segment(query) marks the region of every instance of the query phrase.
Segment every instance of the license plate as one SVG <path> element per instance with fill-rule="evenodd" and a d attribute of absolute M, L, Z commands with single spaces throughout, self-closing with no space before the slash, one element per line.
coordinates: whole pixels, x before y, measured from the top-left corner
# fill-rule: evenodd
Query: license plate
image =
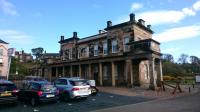
<path fill-rule="evenodd" d="M 9 93 L 1 93 L 0 97 L 1 96 L 11 96 L 13 94 Z"/>
<path fill-rule="evenodd" d="M 56 96 L 52 94 L 48 94 L 50 95 L 46 95 L 47 98 L 54 97 Z"/>

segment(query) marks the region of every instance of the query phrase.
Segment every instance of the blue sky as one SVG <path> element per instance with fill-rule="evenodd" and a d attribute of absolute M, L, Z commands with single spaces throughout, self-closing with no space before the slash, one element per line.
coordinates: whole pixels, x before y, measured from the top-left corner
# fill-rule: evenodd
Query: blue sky
<path fill-rule="evenodd" d="M 59 52 L 59 46 L 58 42 L 60 39 L 60 35 L 65 35 L 65 38 L 72 36 L 72 32 L 77 31 L 80 38 L 92 35 L 98 33 L 98 30 L 106 28 L 106 21 L 111 20 L 115 24 L 125 21 L 129 19 L 128 15 L 131 13 L 136 13 L 136 19 L 143 18 L 146 22 L 146 24 L 151 24 L 152 28 L 155 32 L 153 38 L 161 43 L 161 47 L 162 53 L 170 53 L 176 58 L 180 56 L 180 54 L 185 53 L 189 55 L 194 55 L 200 57 L 200 10 L 200 0 L 130 0 L 63 0 L 0 0 L 0 37 L 1 39 L 10 43 L 9 47 L 13 47 L 19 50 L 24 50 L 27 52 L 31 52 L 31 48 L 42 47 L 48 52 Z"/>

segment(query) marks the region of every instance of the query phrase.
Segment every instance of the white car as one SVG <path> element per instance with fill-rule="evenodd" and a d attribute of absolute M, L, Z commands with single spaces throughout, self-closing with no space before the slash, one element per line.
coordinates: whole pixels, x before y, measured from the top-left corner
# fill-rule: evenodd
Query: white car
<path fill-rule="evenodd" d="M 59 91 L 60 95 L 60 98 L 64 99 L 64 101 L 68 101 L 70 99 L 84 98 L 86 99 L 91 93 L 90 86 L 87 81 L 88 80 L 77 78 L 58 78 L 58 79 L 54 81 L 54 85 L 56 86 Z"/>

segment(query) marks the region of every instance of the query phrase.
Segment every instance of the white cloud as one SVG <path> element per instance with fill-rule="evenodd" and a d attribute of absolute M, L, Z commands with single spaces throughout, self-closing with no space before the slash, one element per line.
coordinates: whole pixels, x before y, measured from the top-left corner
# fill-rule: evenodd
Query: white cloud
<path fill-rule="evenodd" d="M 164 49 L 163 48 L 162 53 L 170 53 L 180 51 L 182 49 L 175 47 L 172 47 Z"/>
<path fill-rule="evenodd" d="M 151 11 L 138 14 L 137 18 L 139 19 L 140 18 L 144 19 L 148 24 L 156 25 L 163 24 L 173 23 L 177 23 L 181 20 L 185 18 L 185 17 L 184 13 L 180 11 L 168 10 L 161 10 L 157 11 Z"/>
<path fill-rule="evenodd" d="M 166 30 L 165 31 L 154 35 L 153 39 L 154 37 L 154 39 L 159 41 L 160 42 L 165 42 L 177 40 L 189 38 L 193 38 L 197 36 L 200 36 L 200 25 L 193 25 L 191 26 L 187 26 L 175 28 L 170 29 Z"/>
<path fill-rule="evenodd" d="M 0 36 L 2 40 L 4 40 L 9 43 L 12 44 L 27 45 L 31 44 L 33 42 L 32 37 L 23 32 L 14 30 L 1 30 L 0 28 Z"/>
<path fill-rule="evenodd" d="M 182 10 L 185 15 L 191 16 L 195 16 L 196 14 L 196 12 L 190 8 L 183 8 Z"/>
<path fill-rule="evenodd" d="M 197 1 L 197 2 L 193 4 L 194 11 L 195 10 L 197 11 L 200 10 L 200 1 Z"/>
<path fill-rule="evenodd" d="M 148 11 L 136 14 L 136 19 L 143 19 L 145 20 L 147 24 L 158 25 L 164 24 L 177 23 L 189 16 L 195 16 L 198 10 L 200 10 L 200 1 L 198 1 L 194 3 L 192 7 L 186 7 L 182 9 L 178 10 L 158 10 Z M 124 22 L 129 20 L 129 17 L 127 16 L 123 16 L 119 17 L 116 21 L 113 22 L 115 23 Z M 135 9 L 133 8 L 134 4 L 131 6 L 131 10 Z M 136 5 L 138 8 L 139 6 L 138 4 L 138 6 Z"/>
<path fill-rule="evenodd" d="M 19 15 L 16 9 L 15 8 L 15 7 L 12 3 L 7 0 L 0 0 L 0 10 L 1 10 L 6 14 L 14 16 Z"/>
<path fill-rule="evenodd" d="M 139 3 L 133 3 L 131 6 L 131 12 L 135 11 L 142 8 L 143 6 L 143 4 Z"/>

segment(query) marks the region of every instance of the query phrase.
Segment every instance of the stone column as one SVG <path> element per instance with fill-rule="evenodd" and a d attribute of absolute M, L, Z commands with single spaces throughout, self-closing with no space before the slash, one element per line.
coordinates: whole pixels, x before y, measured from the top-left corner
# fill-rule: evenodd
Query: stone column
<path fill-rule="evenodd" d="M 58 67 L 56 67 L 56 79 L 58 76 Z"/>
<path fill-rule="evenodd" d="M 73 77 L 73 73 L 72 68 L 74 66 L 70 65 L 70 77 Z"/>
<path fill-rule="evenodd" d="M 66 76 L 65 75 L 65 66 L 63 66 L 62 71 L 62 77 Z"/>
<path fill-rule="evenodd" d="M 133 70 L 132 61 L 133 60 L 129 59 L 125 61 L 127 62 L 125 64 L 126 68 L 125 70 L 126 72 L 125 71 L 127 78 L 128 86 L 131 87 L 133 86 Z"/>
<path fill-rule="evenodd" d="M 79 64 L 79 76 L 81 79 L 82 69 L 81 68 L 81 64 Z"/>
<path fill-rule="evenodd" d="M 102 72 L 103 72 L 102 69 L 102 63 L 99 63 L 99 82 L 101 87 L 103 85 Z"/>
<path fill-rule="evenodd" d="M 88 64 L 88 79 L 91 79 L 91 74 L 92 76 L 91 71 L 91 64 Z"/>
<path fill-rule="evenodd" d="M 114 62 L 111 62 L 112 70 L 112 86 L 115 87 L 115 66 Z"/>
<path fill-rule="evenodd" d="M 155 58 L 152 57 L 151 61 L 150 59 L 150 64 L 149 68 L 150 74 L 149 73 L 150 77 L 150 81 L 149 88 L 153 90 L 155 90 L 156 85 L 155 74 Z"/>
<path fill-rule="evenodd" d="M 48 71 L 49 80 L 52 81 L 52 67 L 50 67 L 49 66 Z"/>

